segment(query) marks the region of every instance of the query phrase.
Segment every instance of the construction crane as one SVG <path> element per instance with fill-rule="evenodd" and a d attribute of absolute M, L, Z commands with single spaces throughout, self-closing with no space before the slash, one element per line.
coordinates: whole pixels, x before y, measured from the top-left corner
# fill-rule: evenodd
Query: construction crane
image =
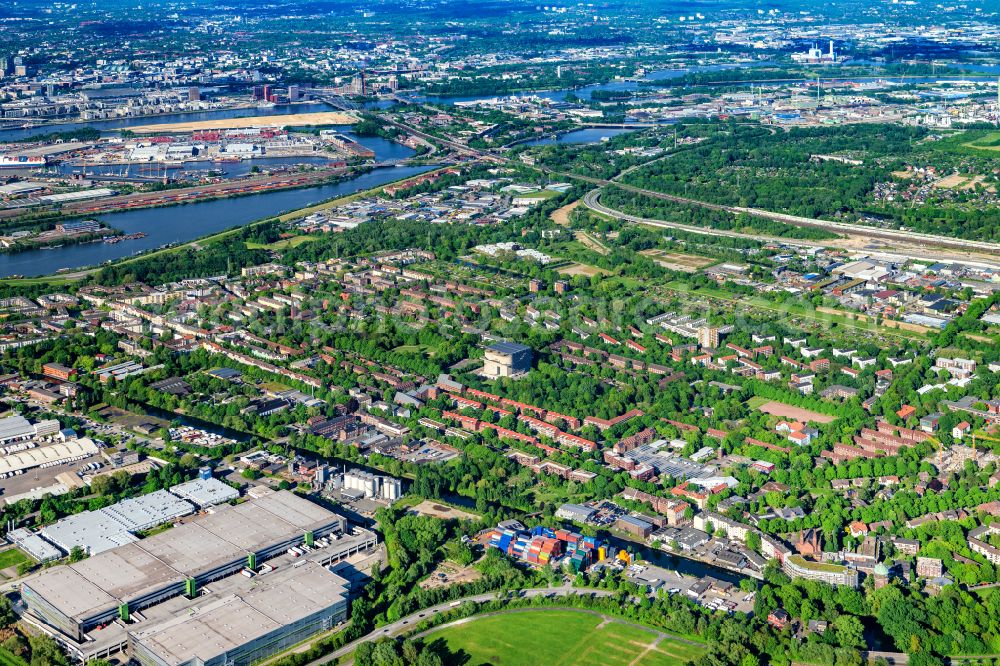
<path fill-rule="evenodd" d="M 943 443 L 938 439 L 932 435 L 928 435 L 925 441 L 929 441 L 935 445 L 936 445 L 938 452 L 938 467 L 940 468 L 943 458 Z"/>
<path fill-rule="evenodd" d="M 977 446 L 976 442 L 977 438 L 980 439 L 1000 443 L 1000 438 L 994 437 L 989 436 L 982 432 L 972 432 L 971 435 L 972 439 L 973 449 L 975 451 L 977 450 Z"/>

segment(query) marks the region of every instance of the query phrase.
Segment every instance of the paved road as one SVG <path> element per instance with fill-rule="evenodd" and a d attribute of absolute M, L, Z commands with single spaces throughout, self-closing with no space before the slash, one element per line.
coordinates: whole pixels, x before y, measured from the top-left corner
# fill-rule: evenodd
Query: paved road
<path fill-rule="evenodd" d="M 967 252 L 974 251 L 1000 256 L 1000 243 L 970 240 L 915 232 L 881 228 L 858 224 L 841 223 L 773 212 L 755 208 L 721 205 L 649 190 L 606 180 L 581 176 L 577 174 L 549 171 L 553 175 L 588 182 L 600 187 L 611 185 L 630 192 L 663 200 L 736 214 L 743 214 L 781 222 L 795 226 L 820 229 L 848 235 L 869 237 L 908 243 L 923 247 L 943 247 Z M 602 210 L 587 204 L 596 210 L 623 219 L 670 228 L 694 230 L 702 234 L 706 233 L 706 228 L 635 217 L 609 209 Z M 711 230 L 719 235 L 743 236 L 734 232 L 723 232 L 719 230 Z M 782 242 L 791 243 L 788 239 L 781 238 Z M 751 237 L 760 238 L 764 236 L 756 235 Z"/>
<path fill-rule="evenodd" d="M 600 195 L 602 190 L 598 188 L 590 191 L 583 198 L 584 205 L 597 212 L 619 219 L 644 225 L 688 231 L 702 235 L 751 239 L 758 240 L 773 240 L 792 245 L 799 245 L 809 247 L 825 247 L 828 243 L 773 237 L 762 234 L 748 234 L 732 231 L 666 221 L 631 215 L 608 207 L 600 203 Z"/>
<path fill-rule="evenodd" d="M 449 610 L 453 607 L 467 601 L 484 602 L 496 599 L 497 592 L 490 592 L 467 597 L 461 599 L 444 603 L 418 611 L 397 621 L 374 630 L 367 635 L 348 644 L 334 652 L 309 663 L 307 666 L 319 666 L 351 653 L 363 642 L 375 640 L 383 637 L 394 636 L 409 630 L 422 619 Z M 566 585 L 552 588 L 536 588 L 524 590 L 522 594 L 523 599 L 549 595 L 564 596 L 579 594 L 605 597 L 614 595 L 615 591 L 603 590 L 581 589 Z"/>
<path fill-rule="evenodd" d="M 809 247 L 838 247 L 837 241 L 813 241 L 758 234 L 746 234 L 738 232 L 684 224 L 630 215 L 604 205 L 598 200 L 602 189 L 598 188 L 587 193 L 583 201 L 586 206 L 595 211 L 618 219 L 649 226 L 688 231 L 703 235 L 740 238 L 778 242 L 788 246 Z M 996 265 L 996 261 L 991 261 L 981 254 L 973 254 L 974 251 L 1000 256 L 1000 244 L 996 244 L 997 249 L 984 252 L 973 246 L 973 242 L 953 239 L 954 243 L 933 243 L 913 242 L 895 247 L 887 246 L 870 252 L 892 255 L 905 255 L 916 258 L 980 265 Z M 843 233 L 856 236 L 873 236 L 868 227 L 851 225 L 841 225 L 851 228 Z M 943 252 L 944 247 L 955 248 L 950 252 Z M 695 205 L 709 205 L 691 201 Z M 617 182 L 613 184 L 621 187 Z M 897 238 L 897 242 L 904 240 Z"/>

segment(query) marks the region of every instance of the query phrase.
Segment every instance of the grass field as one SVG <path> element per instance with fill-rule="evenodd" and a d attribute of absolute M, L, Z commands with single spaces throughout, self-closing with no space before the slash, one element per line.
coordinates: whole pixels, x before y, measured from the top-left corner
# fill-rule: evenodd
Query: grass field
<path fill-rule="evenodd" d="M 418 344 L 416 345 L 402 345 L 395 348 L 392 351 L 399 353 L 422 355 L 428 357 L 432 357 L 436 355 L 437 351 L 428 345 Z"/>
<path fill-rule="evenodd" d="M 24 562 L 28 562 L 29 558 L 22 552 L 16 548 L 11 548 L 0 552 L 0 569 L 4 569 L 9 567 L 16 566 Z"/>
<path fill-rule="evenodd" d="M 320 237 L 316 235 L 301 235 L 284 239 L 268 244 L 263 244 L 247 242 L 246 245 L 248 249 L 263 249 L 275 251 L 281 250 L 289 248 L 294 248 L 305 243 L 315 241 Z"/>
<path fill-rule="evenodd" d="M 963 138 L 968 135 L 975 137 L 971 140 L 963 142 L 959 145 L 963 147 L 979 150 L 996 151 L 1000 150 L 1000 132 L 992 131 L 981 135 L 977 132 L 970 132 L 966 135 L 960 135 L 955 139 Z"/>
<path fill-rule="evenodd" d="M 0 666 L 27 666 L 27 662 L 4 648 L 0 647 Z"/>
<path fill-rule="evenodd" d="M 549 666 L 589 666 L 593 664 L 608 666 L 680 666 L 705 651 L 699 646 L 661 637 L 655 631 L 616 621 L 605 622 L 602 617 L 590 613 L 565 610 L 531 610 L 473 619 L 463 624 L 445 628 L 428 636 L 427 641 L 444 640 L 453 653 L 461 652 L 468 656 L 467 666 L 490 665 L 500 666 L 530 664 L 545 664 Z"/>

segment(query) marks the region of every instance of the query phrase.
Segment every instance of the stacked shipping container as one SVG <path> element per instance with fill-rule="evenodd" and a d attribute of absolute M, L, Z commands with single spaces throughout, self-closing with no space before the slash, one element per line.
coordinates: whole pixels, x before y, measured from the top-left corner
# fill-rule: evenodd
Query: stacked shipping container
<path fill-rule="evenodd" d="M 528 534 L 505 528 L 495 528 L 489 535 L 488 546 L 497 549 L 514 558 L 536 565 L 547 565 L 566 555 L 568 566 L 575 572 L 579 572 L 591 564 L 604 558 L 606 551 L 605 546 L 594 537 L 584 537 L 577 533 L 563 529 L 555 530 L 536 525 Z"/>

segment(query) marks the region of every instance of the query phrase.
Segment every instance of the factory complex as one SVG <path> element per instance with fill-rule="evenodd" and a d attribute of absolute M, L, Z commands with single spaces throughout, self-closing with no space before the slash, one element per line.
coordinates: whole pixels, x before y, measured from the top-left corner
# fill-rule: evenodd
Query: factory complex
<path fill-rule="evenodd" d="M 138 540 L 137 534 L 217 504 L 232 501 L 239 497 L 239 491 L 207 474 L 202 477 L 145 495 L 124 500 L 107 507 L 71 515 L 43 528 L 37 533 L 21 530 L 7 534 L 8 540 L 21 548 L 40 563 L 68 555 L 77 547 L 85 555 L 93 556 Z"/>
<path fill-rule="evenodd" d="M 60 641 L 81 661 L 98 658 L 126 650 L 143 665 L 174 666 L 227 664 L 241 666 L 255 662 L 345 620 L 351 588 L 349 566 L 330 566 L 364 554 L 377 546 L 375 533 L 349 525 L 342 517 L 291 492 L 255 489 L 253 496 L 234 504 L 214 504 L 164 531 L 141 539 L 128 532 L 130 540 L 72 564 L 50 568 L 24 581 L 20 589 L 31 622 Z M 216 485 L 188 483 L 180 490 L 195 496 L 214 499 L 222 496 Z M 161 490 L 173 500 L 161 496 L 154 502 L 169 515 L 190 502 Z M 130 499 L 108 508 L 136 518 L 135 507 L 120 509 Z"/>

